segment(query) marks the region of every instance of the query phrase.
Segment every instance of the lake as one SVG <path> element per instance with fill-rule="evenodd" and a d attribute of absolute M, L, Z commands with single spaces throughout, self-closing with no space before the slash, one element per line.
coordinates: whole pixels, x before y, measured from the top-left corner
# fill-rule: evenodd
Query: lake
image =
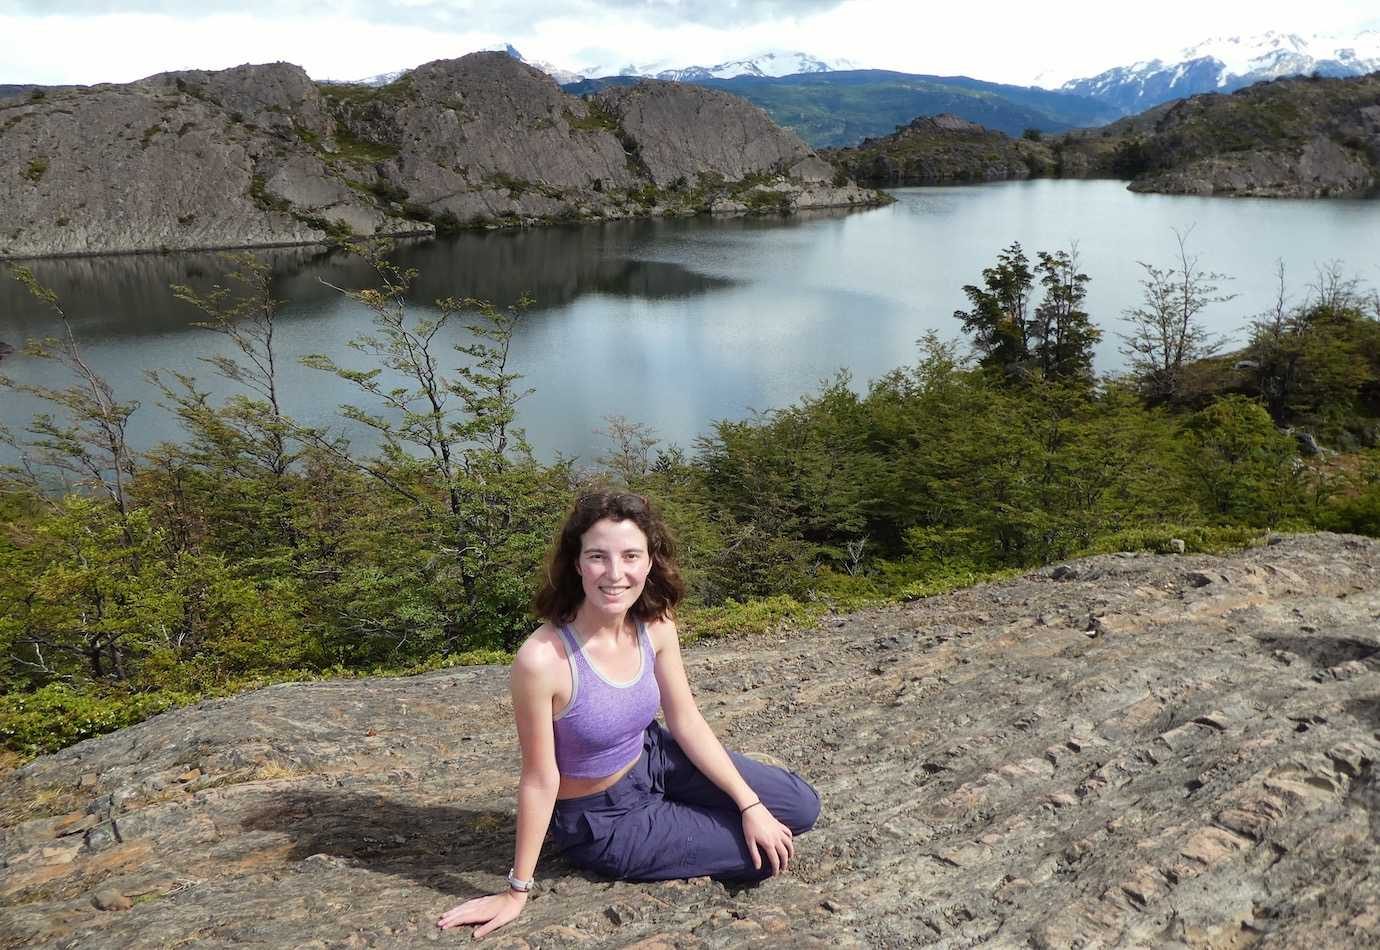
<path fill-rule="evenodd" d="M 1334 261 L 1370 286 L 1380 285 L 1380 200 L 1279 200 L 1133 195 L 1120 182 L 1040 180 L 986 185 L 897 189 L 895 205 L 866 211 L 805 213 L 788 218 L 690 218 L 475 233 L 399 246 L 395 262 L 418 269 L 417 306 L 443 296 L 477 296 L 507 305 L 525 293 L 535 298 L 514 341 L 511 364 L 536 391 L 521 403 L 520 421 L 539 455 L 591 458 L 604 444 L 595 431 L 610 414 L 649 424 L 666 441 L 687 447 L 716 420 L 788 405 L 845 368 L 857 386 L 915 358 L 915 341 L 928 331 L 958 337 L 953 311 L 967 305 L 962 285 L 978 282 L 1001 248 L 1018 239 L 1030 257 L 1077 243 L 1083 271 L 1091 277 L 1087 308 L 1104 333 L 1095 364 L 1102 373 L 1122 369 L 1117 336 L 1125 309 L 1139 302 L 1140 260 L 1166 267 L 1176 263 L 1175 229 L 1191 229 L 1188 246 L 1206 269 L 1232 276 L 1221 287 L 1238 296 L 1207 313 L 1213 330 L 1243 339 L 1246 322 L 1274 300 L 1276 260 L 1284 260 L 1294 297 L 1303 296 L 1317 266 Z M 64 300 L 90 363 L 112 383 L 118 398 L 142 402 L 131 422 L 131 439 L 140 449 L 180 435 L 142 372 L 155 368 L 191 372 L 215 392 L 225 386 L 197 357 L 227 351 L 224 338 L 190 325 L 199 315 L 167 290 L 173 282 L 205 287 L 222 275 L 225 264 L 213 253 L 34 261 L 26 264 Z M 331 287 L 369 287 L 369 269 L 350 256 L 312 247 L 259 252 L 275 269 L 275 294 L 284 301 L 277 338 L 286 408 L 303 422 L 345 428 L 334 407 L 355 398 L 344 382 L 294 364 L 297 356 L 320 351 L 351 367 L 368 365 L 346 342 L 369 328 L 367 311 Z M 12 344 L 53 332 L 53 320 L 11 280 L 0 280 L 0 340 Z M 15 353 L 0 368 L 19 380 L 53 381 L 51 368 Z M 3 393 L 0 421 L 18 431 L 37 407 L 29 398 Z"/>

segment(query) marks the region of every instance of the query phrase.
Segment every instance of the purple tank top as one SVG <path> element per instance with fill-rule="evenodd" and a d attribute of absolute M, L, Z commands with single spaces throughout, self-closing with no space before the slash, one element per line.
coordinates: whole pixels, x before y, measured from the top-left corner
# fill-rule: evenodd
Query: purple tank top
<path fill-rule="evenodd" d="M 553 721 L 556 762 L 562 776 L 581 778 L 599 778 L 611 775 L 634 760 L 640 752 L 645 729 L 655 717 L 660 704 L 659 688 L 654 674 L 655 654 L 644 625 L 639 621 L 637 625 L 641 657 L 639 673 L 630 681 L 621 684 L 608 679 L 594 667 L 568 626 L 559 627 L 571 669 L 572 691 L 569 703 Z"/>

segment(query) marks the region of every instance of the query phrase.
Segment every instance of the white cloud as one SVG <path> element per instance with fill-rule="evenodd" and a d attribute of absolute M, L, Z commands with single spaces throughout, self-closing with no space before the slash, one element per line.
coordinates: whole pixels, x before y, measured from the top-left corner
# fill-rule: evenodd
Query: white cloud
<path fill-rule="evenodd" d="M 1075 0 L 1057 5 L 1005 2 L 927 6 L 903 0 L 740 0 L 731 4 L 706 0 L 556 0 L 498 3 L 481 0 L 348 0 L 323 17 L 320 3 L 301 0 L 201 0 L 189 14 L 188 4 L 162 0 L 0 0 L 0 82 L 72 83 L 121 82 L 176 68 L 221 68 L 247 62 L 297 62 L 316 78 L 359 78 L 510 41 L 528 57 L 571 68 L 627 63 L 711 64 L 769 49 L 796 49 L 826 58 L 844 57 L 868 66 L 1023 83 L 1038 75 L 1079 76 L 1190 45 L 1216 35 L 1256 33 L 1271 29 L 1307 33 L 1380 27 L 1369 0 L 1315 0 L 1306 6 L 1279 2 L 1204 4 L 1196 0 L 1162 0 L 1151 15 L 1127 28 L 1122 12 L 1100 0 Z"/>

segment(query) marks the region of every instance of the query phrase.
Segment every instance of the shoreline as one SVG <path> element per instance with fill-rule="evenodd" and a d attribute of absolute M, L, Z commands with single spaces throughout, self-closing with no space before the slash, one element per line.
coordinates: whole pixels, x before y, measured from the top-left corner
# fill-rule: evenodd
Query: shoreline
<path fill-rule="evenodd" d="M 351 240 L 398 239 L 436 239 L 456 233 L 521 230 L 576 225 L 589 225 L 609 222 L 674 218 L 711 217 L 729 218 L 734 217 L 791 217 L 802 212 L 849 209 L 863 210 L 884 207 L 895 202 L 894 198 L 874 188 L 876 193 L 887 199 L 856 203 L 813 204 L 796 207 L 789 212 L 755 212 L 751 210 L 706 210 L 689 213 L 672 212 L 657 214 L 601 215 L 575 219 L 537 218 L 509 221 L 495 219 L 442 234 L 431 228 L 370 235 L 356 235 Z M 343 241 L 327 238 L 320 240 L 225 244 L 201 244 L 183 247 L 134 248 L 73 251 L 44 254 L 0 255 L 0 265 L 30 261 L 84 259 L 105 257 L 162 256 L 185 253 L 205 253 L 262 250 L 317 246 L 328 249 L 342 246 Z"/>

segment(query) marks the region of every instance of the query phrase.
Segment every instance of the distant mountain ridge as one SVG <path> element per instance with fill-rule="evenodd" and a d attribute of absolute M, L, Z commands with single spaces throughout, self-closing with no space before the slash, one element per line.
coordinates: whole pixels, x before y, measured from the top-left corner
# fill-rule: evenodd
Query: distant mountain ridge
<path fill-rule="evenodd" d="M 586 77 L 593 78 L 610 75 L 631 76 L 677 81 L 697 81 L 709 79 L 731 79 L 743 76 L 762 78 L 779 78 L 793 75 L 858 70 L 860 65 L 848 59 L 824 60 L 802 52 L 777 50 L 760 53 L 753 56 L 729 61 L 710 66 L 691 66 L 668 68 L 661 64 L 640 67 L 628 66 L 611 69 L 599 68 L 585 71 Z"/>
<path fill-rule="evenodd" d="M 728 79 L 740 76 L 781 77 L 796 74 L 856 70 L 860 65 L 846 59 L 824 60 L 799 51 L 772 50 L 710 66 L 671 66 L 664 62 L 649 64 L 602 65 L 581 71 L 567 69 L 542 61 L 529 59 L 511 44 L 481 50 L 487 52 L 505 52 L 511 57 L 546 73 L 563 85 L 601 77 L 621 76 L 679 81 L 695 81 L 707 79 Z M 347 82 L 372 86 L 382 86 L 396 81 L 411 70 L 401 69 Z"/>
<path fill-rule="evenodd" d="M 1038 88 L 991 83 L 966 77 L 921 75 L 882 70 L 855 70 L 806 73 L 782 77 L 741 76 L 731 79 L 694 79 L 687 82 L 733 93 L 764 109 L 777 124 L 792 130 L 814 148 L 855 145 L 866 138 L 887 135 L 919 116 L 947 113 L 1017 137 L 1029 128 L 1049 133 L 1104 124 L 1120 116 L 1113 108 L 1091 99 Z M 612 86 L 632 85 L 641 80 L 633 76 L 613 76 L 562 85 L 566 91 L 584 96 Z"/>
<path fill-rule="evenodd" d="M 1206 92 L 1230 92 L 1270 79 L 1313 74 L 1331 78 L 1359 76 L 1380 70 L 1380 31 L 1371 30 L 1348 36 L 1299 35 L 1268 32 L 1259 35 L 1212 38 L 1175 54 L 1110 69 L 1091 77 L 1070 80 L 1059 87 L 1062 92 L 1089 97 L 1112 106 L 1125 116 L 1137 113 L 1161 103 Z"/>

